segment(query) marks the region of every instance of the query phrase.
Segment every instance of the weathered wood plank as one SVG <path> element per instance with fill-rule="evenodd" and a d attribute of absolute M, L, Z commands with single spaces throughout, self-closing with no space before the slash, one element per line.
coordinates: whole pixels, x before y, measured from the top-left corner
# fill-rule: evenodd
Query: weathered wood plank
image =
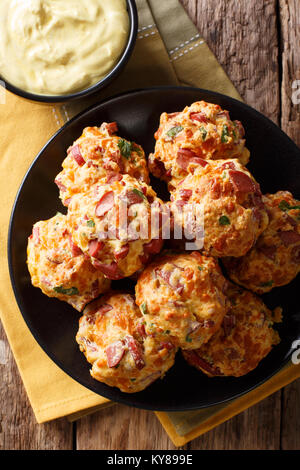
<path fill-rule="evenodd" d="M 279 81 L 278 50 L 276 0 L 259 0 L 254 2 L 246 0 L 237 1 L 233 0 L 181 0 L 195 24 L 245 101 L 278 123 L 280 98 Z"/>
<path fill-rule="evenodd" d="M 293 93 L 300 89 L 300 57 L 299 53 L 300 41 L 300 6 L 298 0 L 280 0 L 280 13 L 281 35 L 282 61 L 282 114 L 281 125 L 284 131 L 300 146 L 300 92 L 296 97 L 299 102 L 294 104 L 292 100 Z M 293 83 L 299 80 L 299 84 L 295 83 L 296 88 L 293 90 Z"/>
<path fill-rule="evenodd" d="M 279 391 L 266 399 L 200 437 L 196 439 L 189 444 L 189 449 L 218 450 L 258 450 L 273 449 L 275 450 L 280 448 L 280 407 L 281 403 L 280 398 L 281 392 Z"/>
<path fill-rule="evenodd" d="M 300 58 L 299 54 L 300 38 L 300 5 L 298 0 L 280 0 L 280 14 L 281 36 L 282 60 L 282 109 L 281 125 L 283 130 L 300 146 L 300 101 L 300 93 L 296 93 L 300 88 Z M 298 380 L 283 389 L 281 439 L 281 447 L 287 450 L 300 449 L 300 380 Z M 295 92 L 297 101 L 292 99 Z M 294 83 L 297 88 L 292 88 Z M 299 80 L 299 84 L 295 81 Z"/>
<path fill-rule="evenodd" d="M 0 450 L 51 450 L 72 449 L 72 425 L 65 419 L 61 419 L 48 423 L 40 425 L 37 424 L 24 388 L 4 332 L 0 323 L 0 372 L 1 376 L 0 387 L 0 401 L 3 405 L 0 411 Z"/>
<path fill-rule="evenodd" d="M 77 423 L 77 449 L 82 450 L 102 449 L 121 450 L 133 450 L 176 449 L 153 412 L 136 409 L 121 405 L 115 405 L 107 409 L 81 419 Z"/>

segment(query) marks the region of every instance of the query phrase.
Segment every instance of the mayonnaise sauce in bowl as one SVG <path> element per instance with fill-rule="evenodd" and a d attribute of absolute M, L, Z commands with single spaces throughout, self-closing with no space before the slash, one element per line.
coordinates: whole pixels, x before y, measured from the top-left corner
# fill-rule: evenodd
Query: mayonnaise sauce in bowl
<path fill-rule="evenodd" d="M 106 76 L 115 66 L 127 44 L 129 32 L 129 19 L 125 0 L 0 0 L 0 73 L 2 77 L 14 86 L 31 93 L 50 95 L 57 95 L 75 93 L 90 87 Z"/>

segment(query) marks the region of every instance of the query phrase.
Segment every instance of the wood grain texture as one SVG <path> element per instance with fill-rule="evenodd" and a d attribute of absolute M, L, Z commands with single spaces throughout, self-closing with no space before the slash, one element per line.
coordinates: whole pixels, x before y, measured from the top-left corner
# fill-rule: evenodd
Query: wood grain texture
<path fill-rule="evenodd" d="M 277 123 L 279 119 L 280 99 L 279 78 L 277 19 L 276 0 L 237 1 L 233 0 L 181 0 L 182 4 L 186 9 L 202 35 L 231 79 L 244 100 Z"/>
<path fill-rule="evenodd" d="M 42 425 L 38 425 L 33 413 L 9 346 L 3 329 L 0 323 L 1 360 L 0 363 L 0 372 L 1 376 L 0 385 L 0 403 L 4 404 L 0 410 L 0 450 L 49 450 L 72 449 L 72 425 L 65 419 L 61 419 L 48 423 Z"/>
<path fill-rule="evenodd" d="M 300 91 L 300 56 L 299 52 L 300 44 L 300 5 L 298 0 L 280 0 L 280 14 L 281 38 L 282 60 L 282 86 L 281 90 L 282 94 L 282 112 L 281 125 L 284 131 L 300 146 L 300 104 L 293 104 L 292 99 L 293 92 L 297 90 L 292 87 L 294 81 L 299 80 L 297 88 Z M 300 99 L 300 92 L 297 97 Z"/>
<path fill-rule="evenodd" d="M 83 418 L 77 424 L 77 449 L 84 450 L 99 449 L 126 450 L 124 449 L 133 450 L 176 449 L 153 412 L 132 408 L 122 405 L 116 405 L 108 409 Z"/>
<path fill-rule="evenodd" d="M 235 417 L 189 443 L 189 448 L 195 450 L 254 450 L 275 450 L 280 448 L 280 409 L 281 399 L 280 401 L 281 392 L 279 391 L 261 402 Z"/>

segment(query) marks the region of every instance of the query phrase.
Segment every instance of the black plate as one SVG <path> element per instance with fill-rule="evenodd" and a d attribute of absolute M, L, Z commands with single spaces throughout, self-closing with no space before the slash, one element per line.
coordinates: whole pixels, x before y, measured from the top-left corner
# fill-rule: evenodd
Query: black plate
<path fill-rule="evenodd" d="M 136 394 L 126 394 L 93 380 L 89 373 L 89 366 L 74 340 L 77 329 L 79 314 L 64 302 L 46 297 L 39 289 L 32 287 L 26 264 L 26 253 L 27 239 L 35 222 L 52 217 L 58 211 L 63 211 L 53 179 L 60 170 L 68 146 L 78 137 L 85 126 L 98 126 L 103 121 L 118 121 L 120 135 L 140 143 L 148 154 L 153 149 L 154 143 L 153 135 L 158 126 L 159 116 L 163 111 L 174 112 L 200 99 L 218 104 L 230 111 L 231 118 L 241 120 L 245 128 L 248 147 L 252 153 L 249 168 L 260 183 L 263 192 L 274 192 L 280 189 L 289 190 L 299 199 L 300 195 L 300 150 L 276 125 L 253 109 L 237 100 L 209 91 L 191 88 L 168 87 L 142 90 L 121 95 L 90 108 L 73 119 L 52 137 L 36 158 L 26 175 L 18 193 L 12 214 L 9 234 L 8 253 L 11 279 L 18 305 L 27 324 L 36 340 L 55 363 L 74 379 L 91 390 L 114 401 L 146 409 L 172 411 L 195 409 L 212 405 L 232 399 L 245 393 L 262 383 L 280 369 L 290 358 L 293 341 L 300 338 L 300 318 L 298 298 L 299 277 L 287 286 L 275 289 L 263 297 L 270 308 L 280 305 L 284 308 L 284 320 L 279 329 L 282 340 L 254 371 L 241 378 L 209 378 L 186 364 L 179 353 L 174 367 L 168 372 L 163 380 L 159 380 L 144 391 Z M 122 284 L 129 287 L 130 282 L 123 279 Z"/>

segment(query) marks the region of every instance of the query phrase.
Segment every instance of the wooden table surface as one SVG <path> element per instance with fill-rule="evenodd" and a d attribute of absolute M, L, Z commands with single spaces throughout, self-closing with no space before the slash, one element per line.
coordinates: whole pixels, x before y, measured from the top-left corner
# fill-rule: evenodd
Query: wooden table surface
<path fill-rule="evenodd" d="M 300 146 L 300 105 L 293 105 L 291 98 L 293 81 L 300 80 L 300 56 L 299 51 L 300 29 L 300 0 L 181 0 L 190 16 L 224 68 L 245 101 L 273 120 Z M 5 347 L 6 362 L 1 365 L 0 398 L 2 405 L 0 411 L 0 449 L 66 449 L 151 449 L 176 449 L 153 413 L 117 405 L 72 423 L 65 419 L 60 419 L 39 426 L 36 422 L 3 330 L 0 325 L 0 344 Z M 184 449 L 300 449 L 300 379 L 253 407 L 186 445 Z"/>

